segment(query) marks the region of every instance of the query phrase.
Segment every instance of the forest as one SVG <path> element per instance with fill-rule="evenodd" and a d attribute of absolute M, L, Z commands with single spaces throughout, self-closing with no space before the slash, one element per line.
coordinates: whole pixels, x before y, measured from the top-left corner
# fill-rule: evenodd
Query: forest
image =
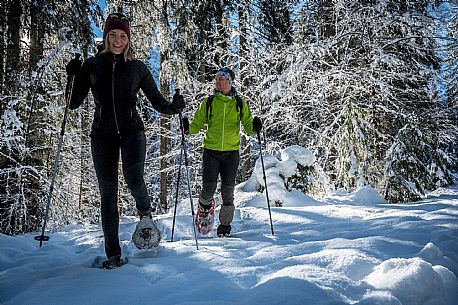
<path fill-rule="evenodd" d="M 289 186 L 318 197 L 338 188 L 349 191 L 369 185 L 388 201 L 394 203 L 420 200 L 428 192 L 454 183 L 457 167 L 457 131 L 458 5 L 457 1 L 391 0 L 295 0 L 277 1 L 255 0 L 129 0 L 125 1 L 69 0 L 5 0 L 0 3 L 0 198 L 0 233 L 9 235 L 35 231 L 40 228 L 47 203 L 55 161 L 59 159 L 59 171 L 55 181 L 49 225 L 54 229 L 67 224 L 99 221 L 99 200 L 97 183 L 91 159 L 89 133 L 94 110 L 90 95 L 82 107 L 67 114 L 61 154 L 57 157 L 57 149 L 64 119 L 66 76 L 65 65 L 78 53 L 84 59 L 95 55 L 104 21 L 109 12 L 122 12 L 130 18 L 135 57 L 148 65 L 162 94 L 170 100 L 176 88 L 180 89 L 187 103 L 183 116 L 191 118 L 202 100 L 213 92 L 215 72 L 225 65 L 235 70 L 237 91 L 248 101 L 252 112 L 263 120 L 261 148 L 257 139 L 242 135 L 241 164 L 237 180 L 242 183 L 249 177 L 260 152 L 278 157 L 287 146 L 298 145 L 311 150 L 316 160 L 312 167 L 301 167 Z M 168 212 L 174 203 L 182 144 L 178 116 L 159 115 L 144 96 L 138 105 L 146 125 L 147 153 L 145 178 L 151 200 L 162 214 Z M 185 149 L 189 152 L 193 194 L 199 193 L 202 144 L 201 136 L 187 138 Z M 119 209 L 126 215 L 134 215 L 135 204 L 121 178 Z M 179 196 L 187 197 L 186 182 L 180 182 Z"/>

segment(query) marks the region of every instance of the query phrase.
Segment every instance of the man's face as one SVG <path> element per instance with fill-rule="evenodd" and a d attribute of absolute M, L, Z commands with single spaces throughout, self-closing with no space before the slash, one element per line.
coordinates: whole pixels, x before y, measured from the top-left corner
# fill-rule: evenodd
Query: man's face
<path fill-rule="evenodd" d="M 228 94 L 231 90 L 231 85 L 223 76 L 219 75 L 218 74 L 215 78 L 215 81 L 216 89 L 224 94 Z"/>

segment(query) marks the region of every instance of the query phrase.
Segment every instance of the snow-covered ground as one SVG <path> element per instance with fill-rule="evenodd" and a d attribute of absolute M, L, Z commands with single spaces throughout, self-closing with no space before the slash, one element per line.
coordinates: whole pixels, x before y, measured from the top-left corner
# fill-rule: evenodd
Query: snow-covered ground
<path fill-rule="evenodd" d="M 198 251 L 193 236 L 189 201 L 184 200 L 179 206 L 173 242 L 168 242 L 171 237 L 173 214 L 157 216 L 158 223 L 164 235 L 160 246 L 153 251 L 138 251 L 130 240 L 135 224 L 136 218 L 123 218 L 120 230 L 124 254 L 130 258 L 130 263 L 115 270 L 106 270 L 90 268 L 95 256 L 104 254 L 101 226 L 69 226 L 59 232 L 49 233 L 51 238 L 41 249 L 33 238 L 38 233 L 12 237 L 0 234 L 0 303 L 17 305 L 50 304 L 174 304 L 260 304 L 309 304 L 452 305 L 458 303 L 458 186 L 436 191 L 420 202 L 401 204 L 387 204 L 369 189 L 362 189 L 353 194 L 337 193 L 324 200 L 315 200 L 298 192 L 289 192 L 287 200 L 290 204 L 284 207 L 272 207 L 272 214 L 275 236 L 271 234 L 269 215 L 264 195 L 254 192 L 242 192 L 239 187 L 236 194 L 238 207 L 233 225 L 234 238 L 200 238 Z"/>

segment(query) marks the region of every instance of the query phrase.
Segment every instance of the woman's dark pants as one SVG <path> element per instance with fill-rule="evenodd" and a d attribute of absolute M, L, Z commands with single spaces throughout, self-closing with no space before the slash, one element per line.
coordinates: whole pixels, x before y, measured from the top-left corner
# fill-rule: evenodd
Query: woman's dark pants
<path fill-rule="evenodd" d="M 109 135 L 91 135 L 91 148 L 94 165 L 98 181 L 101 198 L 101 213 L 102 225 L 105 241 L 105 250 L 108 258 L 117 255 L 121 255 L 118 232 L 119 228 L 118 195 L 118 174 L 119 158 L 121 155 L 123 175 L 129 189 L 136 202 L 136 206 L 138 210 L 142 211 L 150 209 L 150 203 L 145 183 L 143 177 L 146 152 L 146 138 L 143 131 L 138 131 L 121 137 Z"/>

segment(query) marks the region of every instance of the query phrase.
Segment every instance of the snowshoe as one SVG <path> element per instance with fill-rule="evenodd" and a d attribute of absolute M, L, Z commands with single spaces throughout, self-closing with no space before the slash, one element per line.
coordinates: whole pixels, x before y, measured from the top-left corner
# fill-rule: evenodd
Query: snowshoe
<path fill-rule="evenodd" d="M 199 207 L 198 207 L 196 215 L 195 224 L 197 229 L 199 233 L 205 235 L 211 232 L 213 228 L 214 216 L 214 201 L 212 198 L 212 202 L 210 210 L 204 210 Z"/>
<path fill-rule="evenodd" d="M 153 247 L 157 247 L 159 245 L 161 238 L 161 232 L 160 232 L 152 218 L 148 217 L 142 217 L 140 221 L 137 224 L 132 236 L 132 240 L 135 245 L 138 249 L 149 249 Z"/>
<path fill-rule="evenodd" d="M 217 229 L 217 233 L 218 237 L 231 237 L 231 226 L 229 225 L 224 225 L 220 224 Z"/>
<path fill-rule="evenodd" d="M 127 257 L 122 258 L 120 257 L 122 256 L 119 255 L 111 257 L 107 261 L 104 257 L 100 256 L 96 257 L 96 258 L 93 263 L 93 267 L 95 268 L 108 269 L 115 269 L 124 265 L 128 263 L 128 261 Z"/>

